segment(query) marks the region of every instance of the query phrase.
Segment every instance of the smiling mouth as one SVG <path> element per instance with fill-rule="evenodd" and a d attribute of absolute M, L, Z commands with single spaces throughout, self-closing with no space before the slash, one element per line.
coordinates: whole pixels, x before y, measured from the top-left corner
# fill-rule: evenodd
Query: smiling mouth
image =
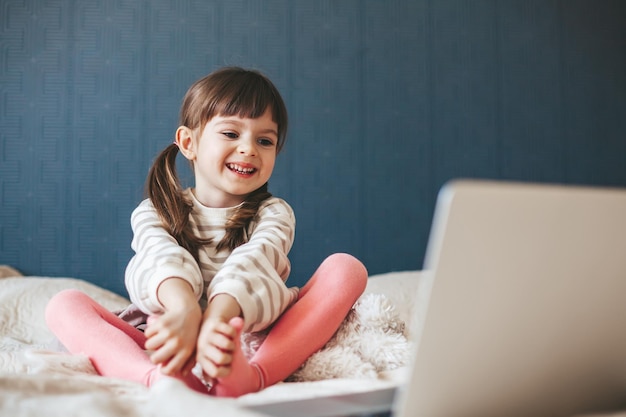
<path fill-rule="evenodd" d="M 237 164 L 229 163 L 226 166 L 232 171 L 233 171 L 239 174 L 249 175 L 255 172 L 257 168 L 249 167 L 243 167 Z"/>

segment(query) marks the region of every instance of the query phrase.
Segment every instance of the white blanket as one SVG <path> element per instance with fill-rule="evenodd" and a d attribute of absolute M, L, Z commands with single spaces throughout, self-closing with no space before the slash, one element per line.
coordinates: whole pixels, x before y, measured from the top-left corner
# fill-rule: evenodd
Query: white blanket
<path fill-rule="evenodd" d="M 71 278 L 11 277 L 0 279 L 0 415 L 19 417 L 41 415 L 44 409 L 47 416 L 153 416 L 188 415 L 201 409 L 208 415 L 255 416 L 245 405 L 273 402 L 283 399 L 309 398 L 324 395 L 364 391 L 396 385 L 405 380 L 405 366 L 410 348 L 410 321 L 420 272 L 409 271 L 371 277 L 366 291 L 333 339 L 290 378 L 291 382 L 280 383 L 262 391 L 235 399 L 225 399 L 196 394 L 174 379 L 164 378 L 149 389 L 139 384 L 97 375 L 87 357 L 70 355 L 57 351 L 58 344 L 44 323 L 43 314 L 46 303 L 52 295 L 65 288 L 79 288 L 111 310 L 127 306 L 128 300 L 87 282 Z"/>
<path fill-rule="evenodd" d="M 361 392 L 397 385 L 407 380 L 405 362 L 410 349 L 411 330 L 420 320 L 421 311 L 414 310 L 424 305 L 427 289 L 417 270 L 379 275 L 371 277 L 366 291 L 331 342 L 307 362 L 291 379 L 298 382 L 279 383 L 260 392 L 233 399 L 218 398 L 195 393 L 176 380 L 164 377 L 150 388 L 131 382 L 97 375 L 87 358 L 58 352 L 58 345 L 42 319 L 45 305 L 52 295 L 65 288 L 79 288 L 113 311 L 126 305 L 128 300 L 84 281 L 66 278 L 18 277 L 0 279 L 0 416 L 22 417 L 39 416 L 147 417 L 184 416 L 201 411 L 203 415 L 245 417 L 259 415 L 245 406 L 285 400 L 312 398 L 325 395 Z M 626 412 L 602 416 L 626 417 Z"/>

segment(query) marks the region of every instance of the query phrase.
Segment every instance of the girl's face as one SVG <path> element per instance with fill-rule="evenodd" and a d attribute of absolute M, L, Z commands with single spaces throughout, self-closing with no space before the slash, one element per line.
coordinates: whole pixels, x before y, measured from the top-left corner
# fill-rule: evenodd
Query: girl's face
<path fill-rule="evenodd" d="M 217 115 L 207 122 L 203 129 L 192 130 L 183 126 L 177 130 L 176 140 L 182 154 L 193 162 L 195 178 L 195 196 L 202 204 L 209 207 L 230 207 L 238 205 L 252 192 L 267 182 L 272 174 L 276 159 L 278 138 L 278 126 L 272 119 L 272 114 L 269 108 L 263 115 L 255 119 Z"/>

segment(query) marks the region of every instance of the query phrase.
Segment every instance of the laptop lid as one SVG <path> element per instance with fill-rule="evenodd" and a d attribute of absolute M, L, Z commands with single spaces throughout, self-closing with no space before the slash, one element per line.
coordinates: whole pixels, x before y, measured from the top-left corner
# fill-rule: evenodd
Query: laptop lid
<path fill-rule="evenodd" d="M 415 333 L 418 339 L 410 384 L 399 393 L 397 415 L 439 417 L 563 416 L 592 411 L 609 410 L 626 406 L 626 190 L 482 181 L 461 180 L 447 183 L 439 193 L 423 273 L 431 280 L 430 296 L 424 319 Z"/>

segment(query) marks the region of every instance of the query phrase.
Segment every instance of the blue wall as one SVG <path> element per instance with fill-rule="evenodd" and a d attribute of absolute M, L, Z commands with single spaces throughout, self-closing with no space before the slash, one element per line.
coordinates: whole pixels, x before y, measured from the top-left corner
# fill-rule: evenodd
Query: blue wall
<path fill-rule="evenodd" d="M 84 0 L 0 0 L 0 263 L 11 264 L 27 274 L 81 277 L 123 294 L 123 268 L 131 255 L 129 215 L 142 196 L 145 176 L 153 156 L 173 138 L 180 101 L 189 83 L 221 65 L 239 65 L 257 68 L 268 74 L 283 92 L 292 118 L 289 141 L 269 186 L 292 204 L 298 217 L 297 239 L 292 254 L 292 283 L 302 285 L 325 255 L 345 250 L 362 258 L 372 273 L 421 268 L 437 190 L 446 180 L 458 176 L 626 186 L 626 1 L 562 1 L 328 0 L 324 1 Z"/>

